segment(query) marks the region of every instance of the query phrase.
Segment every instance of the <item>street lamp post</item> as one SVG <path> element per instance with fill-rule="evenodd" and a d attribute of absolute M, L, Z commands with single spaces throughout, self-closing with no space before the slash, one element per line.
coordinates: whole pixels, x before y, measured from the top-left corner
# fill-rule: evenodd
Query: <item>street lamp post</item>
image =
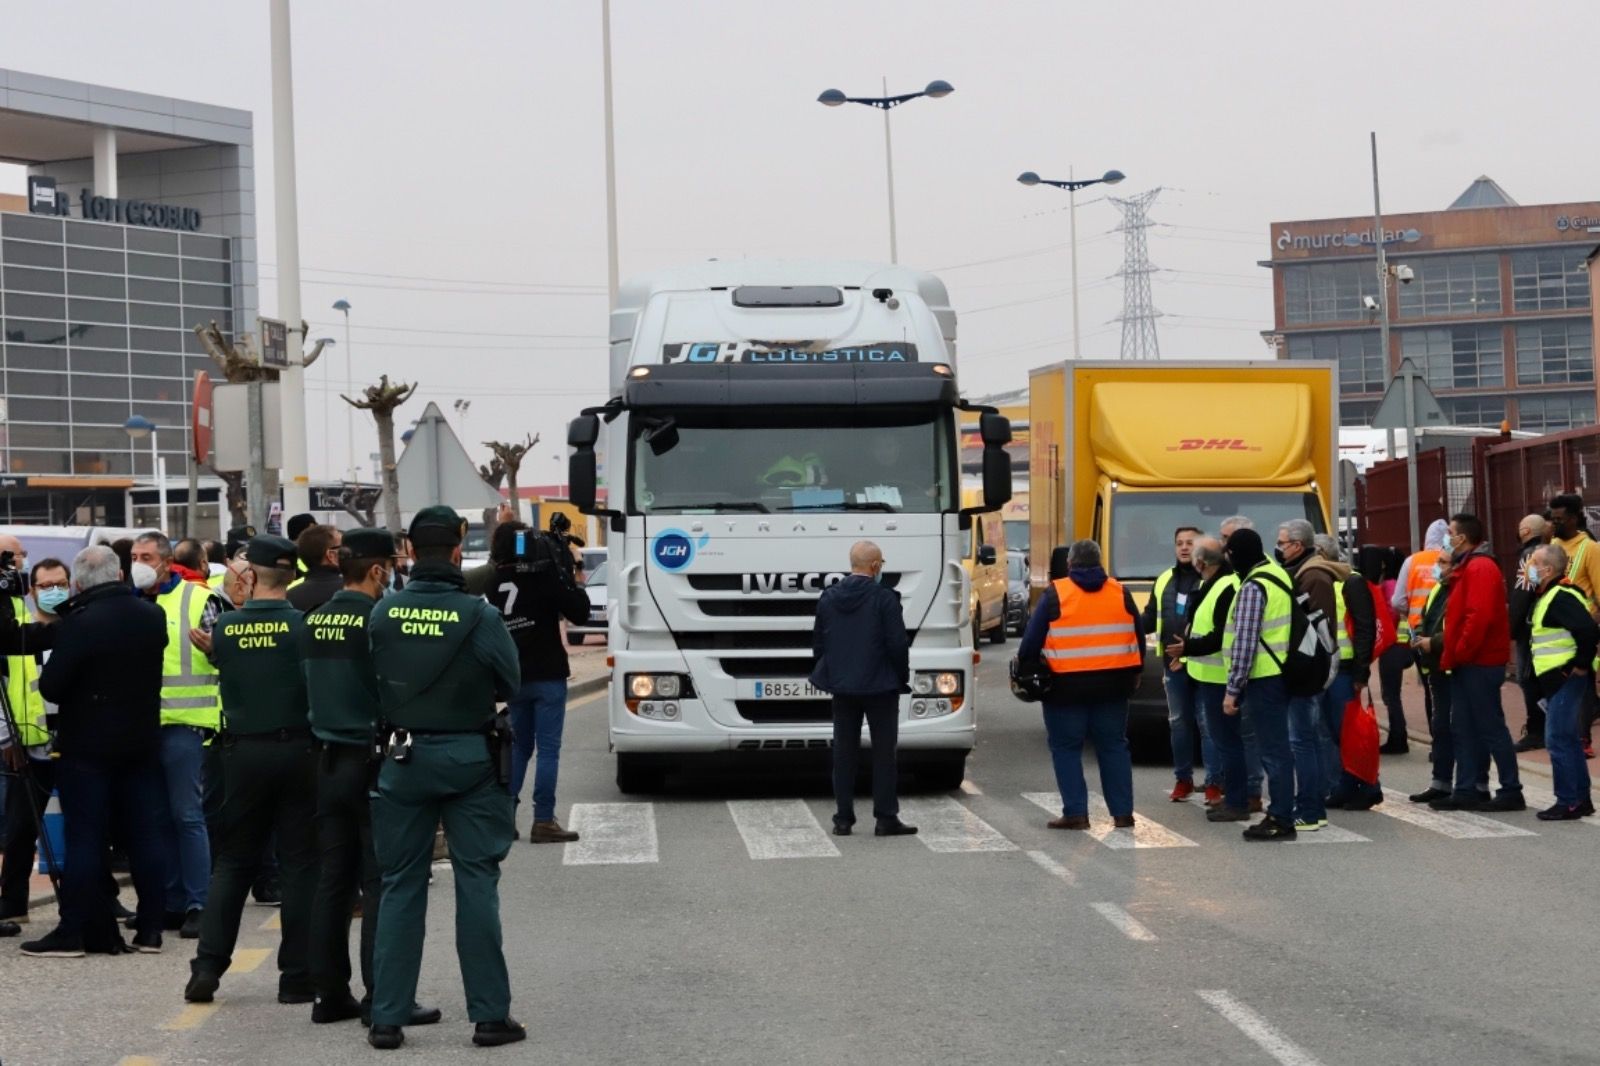
<path fill-rule="evenodd" d="M 1119 183 L 1125 179 L 1125 175 L 1117 169 L 1109 170 L 1098 179 L 1072 180 L 1069 166 L 1069 179 L 1064 181 L 1041 179 L 1037 173 L 1030 171 L 1022 173 L 1017 179 L 1019 183 L 1029 186 L 1044 184 L 1069 191 L 1069 215 L 1073 341 L 1073 359 L 1081 357 L 1080 347 L 1081 343 L 1079 312 L 1078 252 L 1076 232 L 1076 191 L 1100 183 L 1111 185 Z"/>
<path fill-rule="evenodd" d="M 159 426 L 141 415 L 133 415 L 123 425 L 131 440 L 139 440 L 146 437 L 150 439 L 152 459 L 152 474 L 157 483 L 159 523 L 162 532 L 170 534 L 171 528 L 168 515 L 166 483 L 166 469 L 164 457 L 160 456 L 157 441 Z"/>
<path fill-rule="evenodd" d="M 347 384 L 346 395 L 353 396 L 353 349 L 350 339 L 350 328 L 349 313 L 352 305 L 346 300 L 341 298 L 332 305 L 333 309 L 341 312 L 344 318 L 347 374 Z M 353 483 L 355 479 L 355 457 L 353 435 L 353 408 L 347 404 L 347 459 L 348 463 L 347 476 Z"/>
<path fill-rule="evenodd" d="M 955 90 L 947 81 L 933 80 L 921 91 L 893 96 L 888 95 L 886 77 L 883 81 L 883 97 L 848 97 L 838 89 L 829 89 L 819 95 L 818 102 L 830 107 L 836 107 L 846 103 L 854 103 L 878 108 L 884 112 L 885 151 L 890 255 L 891 264 L 898 262 L 892 154 L 889 114 L 890 109 L 917 98 L 925 96 L 936 99 L 944 98 Z"/>

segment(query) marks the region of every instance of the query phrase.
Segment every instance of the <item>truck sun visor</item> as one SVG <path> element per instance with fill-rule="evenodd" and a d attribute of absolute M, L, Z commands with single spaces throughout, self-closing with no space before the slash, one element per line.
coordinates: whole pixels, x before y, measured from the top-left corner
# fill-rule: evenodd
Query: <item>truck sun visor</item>
<path fill-rule="evenodd" d="M 733 302 L 736 307 L 755 308 L 840 307 L 843 303 L 843 291 L 837 287 L 811 285 L 785 286 L 744 285 L 733 290 Z"/>

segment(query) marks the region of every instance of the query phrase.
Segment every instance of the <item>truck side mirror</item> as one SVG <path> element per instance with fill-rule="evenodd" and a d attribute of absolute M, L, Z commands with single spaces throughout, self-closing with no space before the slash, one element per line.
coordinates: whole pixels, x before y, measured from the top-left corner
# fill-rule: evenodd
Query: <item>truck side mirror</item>
<path fill-rule="evenodd" d="M 1003 447 L 1011 442 L 1012 436 L 1009 419 L 997 413 L 985 412 L 980 415 L 979 426 L 981 439 L 986 447 Z"/>
<path fill-rule="evenodd" d="M 979 547 L 977 559 L 978 564 L 984 566 L 991 566 L 996 564 L 998 558 L 996 549 L 993 545 L 985 544 Z"/>
<path fill-rule="evenodd" d="M 568 480 L 570 501 L 584 514 L 595 513 L 598 486 L 597 459 L 594 448 L 599 435 L 599 419 L 594 415 L 581 415 L 569 422 L 568 445 L 574 449 L 569 458 Z"/>
<path fill-rule="evenodd" d="M 1002 445 L 986 444 L 982 460 L 982 480 L 985 510 L 996 511 L 1012 498 L 1012 480 L 1011 459 Z M 1009 429 L 1007 425 L 1007 440 L 1009 440 Z"/>

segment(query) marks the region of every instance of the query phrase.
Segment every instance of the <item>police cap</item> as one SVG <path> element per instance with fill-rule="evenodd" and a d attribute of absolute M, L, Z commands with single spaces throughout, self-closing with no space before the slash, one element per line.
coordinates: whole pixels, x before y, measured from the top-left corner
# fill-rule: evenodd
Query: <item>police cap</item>
<path fill-rule="evenodd" d="M 309 513 L 302 513 L 289 517 L 286 526 L 287 537 L 292 541 L 297 540 L 301 533 L 316 523 L 315 517 Z"/>
<path fill-rule="evenodd" d="M 232 527 L 227 531 L 225 545 L 225 557 L 231 559 L 239 552 L 256 533 L 255 527 L 249 525 Z"/>
<path fill-rule="evenodd" d="M 363 528 L 345 531 L 342 542 L 341 556 L 353 559 L 386 559 L 396 554 L 394 538 L 387 529 Z"/>
<path fill-rule="evenodd" d="M 295 545 L 290 541 L 282 537 L 267 534 L 256 536 L 249 541 L 246 548 L 246 559 L 249 564 L 290 570 L 294 569 L 297 556 Z"/>
<path fill-rule="evenodd" d="M 463 538 L 466 522 L 453 508 L 441 505 L 425 508 L 417 513 L 409 527 L 409 536 L 412 543 L 418 547 L 441 546 L 454 546 L 460 544 Z"/>

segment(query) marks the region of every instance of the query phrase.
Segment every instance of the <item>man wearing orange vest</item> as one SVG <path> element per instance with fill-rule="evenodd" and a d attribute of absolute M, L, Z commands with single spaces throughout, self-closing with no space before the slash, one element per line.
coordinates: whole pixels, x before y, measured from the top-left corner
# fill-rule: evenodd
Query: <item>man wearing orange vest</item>
<path fill-rule="evenodd" d="M 1448 533 L 1448 523 L 1440 518 L 1430 524 L 1424 537 L 1424 549 L 1408 557 L 1400 568 L 1391 602 L 1397 621 L 1397 644 L 1409 645 L 1413 635 L 1420 626 L 1429 593 L 1438 581 L 1437 564 Z M 1404 669 L 1397 674 L 1380 670 L 1383 699 L 1388 715 L 1389 736 L 1379 751 L 1384 754 L 1404 754 L 1408 752 L 1407 729 L 1400 692 Z M 1426 719 L 1432 721 L 1432 696 L 1424 679 L 1421 686 L 1424 695 Z M 1407 667 L 1415 662 L 1414 655 L 1406 663 Z"/>
<path fill-rule="evenodd" d="M 1129 699 L 1137 688 L 1143 661 L 1144 638 L 1140 616 L 1128 591 L 1104 571 L 1098 543 L 1082 540 L 1052 553 L 1050 573 L 1056 577 L 1031 616 L 1017 655 L 1024 664 L 1043 662 L 1053 675 L 1053 683 L 1043 702 L 1043 713 L 1054 769 L 1063 803 L 1062 816 L 1047 822 L 1051 829 L 1088 830 L 1088 797 L 1082 766 L 1082 750 L 1086 736 L 1093 739 L 1104 797 L 1117 829 L 1134 826 L 1132 767 L 1126 732 Z"/>

